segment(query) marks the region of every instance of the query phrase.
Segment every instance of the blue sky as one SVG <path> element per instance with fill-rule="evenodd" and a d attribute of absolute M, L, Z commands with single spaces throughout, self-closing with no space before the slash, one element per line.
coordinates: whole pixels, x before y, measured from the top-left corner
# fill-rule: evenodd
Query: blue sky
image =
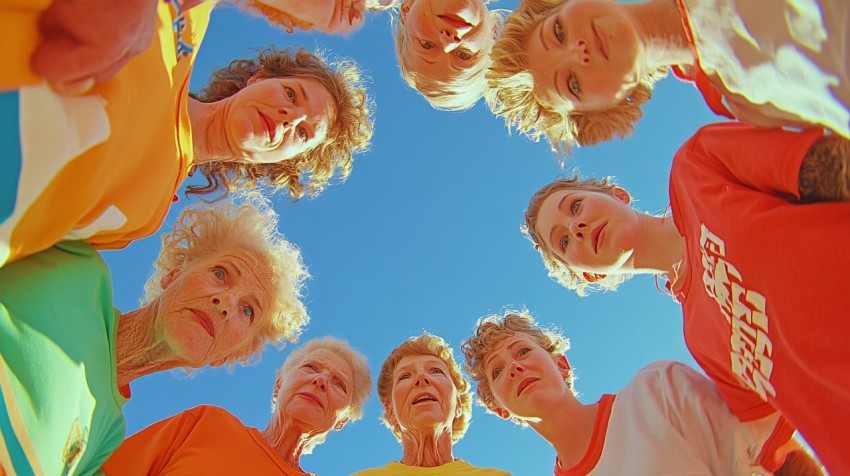
<path fill-rule="evenodd" d="M 670 77 L 659 83 L 632 138 L 578 151 L 563 171 L 546 146 L 507 132 L 502 121 L 493 117 L 483 103 L 461 114 L 435 111 L 401 79 L 396 62 L 387 13 L 370 13 L 364 28 L 344 38 L 319 34 L 287 34 L 230 7 L 217 7 L 191 79 L 194 92 L 205 83 L 211 70 L 268 45 L 317 49 L 356 59 L 371 79 L 371 92 L 377 104 L 372 150 L 356 157 L 353 171 L 346 183 L 333 185 L 315 199 L 290 203 L 282 196 L 274 198 L 282 233 L 300 247 L 313 277 L 308 283 L 306 302 L 313 320 L 301 339 L 332 335 L 343 338 L 367 355 L 374 378 L 390 350 L 409 337 L 427 331 L 444 337 L 459 355 L 459 344 L 468 336 L 477 318 L 509 307 L 529 309 L 541 323 L 558 325 L 572 342 L 568 357 L 577 373 L 581 401 L 590 403 L 623 387 L 640 368 L 659 358 L 693 363 L 682 340 L 680 306 L 657 291 L 652 277 L 640 276 L 625 283 L 618 292 L 580 298 L 549 279 L 537 254 L 518 230 L 529 198 L 536 190 L 562 174 L 613 175 L 634 196 L 638 209 L 659 214 L 667 207 L 669 166 L 676 149 L 703 124 L 721 120 L 710 112 L 695 89 Z M 219 405 L 237 416 L 247 425 L 264 428 L 270 416 L 270 400 L 275 371 L 292 345 L 281 351 L 268 348 L 259 364 L 232 369 L 203 369 L 190 378 L 179 372 L 164 372 L 132 383 L 133 399 L 124 407 L 130 434 L 154 422 L 201 404 Z M 551 474 L 555 451 L 534 432 L 503 421 L 476 405 L 468 433 L 454 448 L 454 455 L 478 465 L 504 469 L 518 476 Z M 322 475 L 342 475 L 401 459 L 401 446 L 379 421 L 380 403 L 375 395 L 367 402 L 364 419 L 334 434 L 312 454 L 302 457 L 303 469 Z M 124 250 L 103 253 L 113 274 L 117 307 L 125 312 L 136 307 L 160 244 L 158 235 L 136 242 Z M 165 230 L 189 200 L 181 196 L 166 221 Z M 514 8 L 516 1 L 501 1 L 498 8 Z"/>

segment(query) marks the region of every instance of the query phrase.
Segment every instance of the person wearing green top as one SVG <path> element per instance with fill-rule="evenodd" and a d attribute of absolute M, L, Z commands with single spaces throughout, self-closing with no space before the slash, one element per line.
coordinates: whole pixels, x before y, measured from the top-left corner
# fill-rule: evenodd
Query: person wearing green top
<path fill-rule="evenodd" d="M 129 396 L 129 381 L 154 372 L 181 367 L 199 367 L 246 361 L 268 343 L 295 339 L 308 318 L 299 296 L 306 274 L 299 252 L 277 232 L 274 212 L 263 204 L 225 202 L 212 207 L 186 209 L 170 233 L 163 237 L 163 247 L 147 285 L 144 306 L 123 315 L 113 308 L 111 280 L 106 264 L 89 244 L 69 241 L 0 268 L 0 474 L 94 474 L 124 438 L 125 424 L 121 409 Z"/>

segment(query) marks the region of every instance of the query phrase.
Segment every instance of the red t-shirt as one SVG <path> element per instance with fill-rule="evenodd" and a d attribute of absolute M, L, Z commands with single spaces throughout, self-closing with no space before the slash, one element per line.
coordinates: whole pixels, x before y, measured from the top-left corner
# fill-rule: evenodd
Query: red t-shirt
<path fill-rule="evenodd" d="M 687 266 L 678 298 L 683 304 L 685 339 L 691 353 L 714 382 L 734 413 L 743 421 L 758 419 L 776 408 L 802 433 L 832 474 L 850 474 L 850 454 L 845 433 L 850 426 L 850 297 L 847 274 L 850 269 L 850 202 L 799 203 L 798 176 L 803 157 L 821 133 L 813 130 L 801 133 L 757 128 L 740 122 L 705 126 L 678 151 L 672 165 L 670 188 L 671 205 L 675 224 L 687 243 Z"/>

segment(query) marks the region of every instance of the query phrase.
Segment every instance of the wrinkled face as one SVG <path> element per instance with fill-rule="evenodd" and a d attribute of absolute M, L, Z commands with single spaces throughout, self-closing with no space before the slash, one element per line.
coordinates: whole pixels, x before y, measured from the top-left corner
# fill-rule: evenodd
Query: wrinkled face
<path fill-rule="evenodd" d="M 393 374 L 394 383 L 392 390 L 392 415 L 398 422 L 403 432 L 409 429 L 430 431 L 434 429 L 438 432 L 445 428 L 450 428 L 454 419 L 457 415 L 459 399 L 457 389 L 450 377 L 448 367 L 441 359 L 430 355 L 413 355 L 402 358 L 398 363 Z"/>
<path fill-rule="evenodd" d="M 347 412 L 351 401 L 353 389 L 353 372 L 349 364 L 336 353 L 328 349 L 316 349 L 308 354 L 284 376 L 276 395 L 278 400 L 278 411 L 289 416 L 290 420 L 297 423 L 299 432 L 313 434 L 326 432 L 332 429 L 341 429 L 347 420 Z"/>
<path fill-rule="evenodd" d="M 325 87 L 317 79 L 296 77 L 274 78 L 260 78 L 256 76 L 249 81 L 247 86 L 232 96 L 226 110 L 225 131 L 227 142 L 237 162 L 252 163 L 275 163 L 295 157 L 311 149 L 325 140 L 335 110 L 333 100 Z"/>
<path fill-rule="evenodd" d="M 553 108 L 563 111 L 596 111 L 608 109 L 624 100 L 638 84 L 644 75 L 645 51 L 632 21 L 623 10 L 622 5 L 610 0 L 566 0 L 563 4 L 542 20 L 531 32 L 526 44 L 530 72 L 534 78 L 535 90 L 539 97 Z"/>
<path fill-rule="evenodd" d="M 626 273 L 633 268 L 633 255 L 638 241 L 640 221 L 637 213 L 629 207 L 630 195 L 617 186 L 611 194 L 580 190 L 562 190 L 551 193 L 541 204 L 535 229 L 541 240 L 540 245 L 545 247 L 574 271 L 608 274 Z"/>
<path fill-rule="evenodd" d="M 259 274 L 255 259 L 248 252 L 230 251 L 194 261 L 166 275 L 161 282 L 164 290 L 159 298 L 155 324 L 168 346 L 186 366 L 201 367 L 208 364 L 219 365 L 256 335 L 257 330 L 268 322 L 271 309 L 269 277 Z"/>
<path fill-rule="evenodd" d="M 569 367 L 565 358 L 556 359 L 529 336 L 523 333 L 515 333 L 496 346 L 485 358 L 484 369 L 493 394 L 499 406 L 508 412 L 510 416 L 529 421 L 539 421 L 562 403 L 564 398 L 572 394 L 565 380 L 569 373 Z"/>
<path fill-rule="evenodd" d="M 447 81 L 460 75 L 465 71 L 477 65 L 489 52 L 494 42 L 494 24 L 486 7 L 481 0 L 407 0 L 402 5 L 400 20 L 403 24 L 399 34 L 407 35 L 408 54 L 411 69 L 427 77 L 441 81 Z"/>

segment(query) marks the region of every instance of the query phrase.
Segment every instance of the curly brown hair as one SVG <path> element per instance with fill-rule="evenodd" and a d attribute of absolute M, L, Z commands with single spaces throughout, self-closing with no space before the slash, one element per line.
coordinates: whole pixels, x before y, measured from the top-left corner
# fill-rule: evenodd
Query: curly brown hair
<path fill-rule="evenodd" d="M 249 80 L 256 76 L 267 78 L 298 77 L 318 80 L 325 88 L 334 102 L 333 121 L 323 142 L 301 154 L 281 162 L 270 164 L 251 164 L 231 162 L 211 162 L 195 166 L 208 181 L 202 186 L 190 185 L 186 194 L 208 194 L 220 191 L 219 199 L 236 189 L 247 190 L 256 188 L 263 182 L 275 189 L 286 188 L 294 201 L 306 194 L 313 196 L 320 193 L 338 171 L 340 179 L 347 178 L 352 168 L 352 153 L 364 151 L 368 148 L 373 131 L 371 112 L 373 108 L 371 99 L 367 95 L 360 70 L 354 61 L 342 60 L 331 63 L 314 53 L 301 49 L 293 51 L 270 47 L 261 51 L 255 59 L 236 59 L 224 68 L 214 71 L 208 84 L 194 98 L 202 102 L 215 102 L 231 96 L 247 86 Z"/>
<path fill-rule="evenodd" d="M 494 114 L 503 118 L 509 128 L 515 128 L 537 142 L 542 135 L 547 138 L 553 150 L 560 153 L 569 153 L 572 145 L 576 144 L 584 146 L 612 140 L 615 137 L 625 137 L 634 131 L 634 124 L 644 115 L 640 107 L 652 96 L 652 87 L 656 81 L 666 76 L 666 67 L 649 72 L 628 97 L 613 107 L 605 110 L 589 112 L 575 111 L 562 111 L 552 107 L 542 100 L 535 90 L 535 82 L 529 68 L 526 44 L 529 36 L 534 28 L 557 8 L 563 4 L 565 0 L 523 0 L 520 5 L 507 19 L 501 35 L 492 48 L 490 56 L 492 62 L 486 75 L 485 100 Z"/>

